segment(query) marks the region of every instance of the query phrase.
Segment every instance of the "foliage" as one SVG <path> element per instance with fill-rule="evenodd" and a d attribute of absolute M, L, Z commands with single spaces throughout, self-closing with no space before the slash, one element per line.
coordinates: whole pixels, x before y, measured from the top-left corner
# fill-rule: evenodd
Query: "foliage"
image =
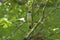
<path fill-rule="evenodd" d="M 60 40 L 60 0 L 4 0 L 2 1 L 0 0 L 0 40 Z M 28 17 L 27 15 L 29 13 L 31 13 L 31 16 L 29 15 Z M 28 18 L 29 16 L 30 16 L 30 18 Z"/>

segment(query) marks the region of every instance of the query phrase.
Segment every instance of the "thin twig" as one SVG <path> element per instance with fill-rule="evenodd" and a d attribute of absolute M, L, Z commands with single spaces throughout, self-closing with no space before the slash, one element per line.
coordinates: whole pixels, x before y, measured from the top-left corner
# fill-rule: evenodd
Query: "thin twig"
<path fill-rule="evenodd" d="M 4 40 L 9 40 L 16 32 L 24 23 L 21 23 L 11 34 Z"/>
<path fill-rule="evenodd" d="M 48 16 L 57 9 L 60 9 L 59 7 L 57 7 L 55 8 L 46 15 L 45 18 Z M 55 34 L 53 33 L 49 34 L 48 36 L 44 36 L 45 39 L 48 38 L 49 35 L 49 37 Z M 44 29 L 43 28 L 41 29 L 40 30 L 37 34 L 42 32 Z M 59 34 L 60 32 L 56 32 L 56 34 Z M 44 19 L 44 21 L 45 21 L 45 20 Z"/>

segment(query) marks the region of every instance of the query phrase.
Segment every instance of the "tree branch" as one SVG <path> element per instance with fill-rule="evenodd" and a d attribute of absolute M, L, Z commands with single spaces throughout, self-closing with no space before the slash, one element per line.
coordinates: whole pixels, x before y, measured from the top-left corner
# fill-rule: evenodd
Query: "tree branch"
<path fill-rule="evenodd" d="M 45 21 L 45 15 L 44 10 L 45 12 L 46 5 L 48 1 L 49 0 L 47 0 L 45 6 L 43 8 L 43 16 L 40 21 L 40 18 L 37 23 L 37 24 L 34 25 L 32 29 L 28 32 L 24 39 L 27 40 L 27 39 L 37 27 L 38 25 Z"/>
<path fill-rule="evenodd" d="M 16 32 L 20 27 L 23 27 L 21 26 L 25 23 L 21 23 L 12 33 L 4 40 L 9 40 Z"/>
<path fill-rule="evenodd" d="M 41 20 L 39 20 L 37 24 L 33 26 L 33 27 L 27 34 L 24 39 L 26 39 L 27 40 L 32 33 L 37 27 L 37 26 L 46 20 L 44 19 L 57 9 L 60 9 L 59 7 L 57 7 L 52 10 L 46 15 L 44 14 L 45 6 L 43 9 L 43 16 Z"/>

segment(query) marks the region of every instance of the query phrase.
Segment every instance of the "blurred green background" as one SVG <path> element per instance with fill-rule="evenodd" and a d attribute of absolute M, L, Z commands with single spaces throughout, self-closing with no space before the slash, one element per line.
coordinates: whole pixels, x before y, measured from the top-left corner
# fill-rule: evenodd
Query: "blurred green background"
<path fill-rule="evenodd" d="M 41 24 L 37 26 L 37 27 L 32 34 L 33 37 L 32 38 L 33 40 L 37 40 L 39 39 L 33 39 L 38 36 L 38 35 L 35 34 L 40 33 L 39 35 L 43 35 L 41 37 L 39 40 L 42 40 L 41 38 L 43 38 L 43 40 L 55 40 L 60 40 L 60 0 L 48 0 L 47 5 L 46 2 L 46 0 L 0 0 L 0 40 L 6 40 L 8 37 L 8 40 L 23 40 L 25 36 L 25 34 L 26 36 L 29 31 L 30 31 L 29 27 L 33 21 L 34 24 L 35 26 L 35 24 L 38 20 L 42 18 L 43 14 L 43 9 L 45 5 L 46 4 L 45 10 L 44 12 L 46 16 L 50 11 L 51 13 L 51 14 L 47 16 L 45 21 Z M 25 19 L 27 19 L 27 16 L 29 10 L 31 14 L 32 14 L 34 15 L 30 18 L 28 19 L 32 21 L 29 22 L 28 20 Z M 23 25 L 22 26 L 18 26 L 21 24 L 23 23 Z M 33 16 L 33 20 L 32 19 Z M 28 21 L 26 22 L 24 21 Z M 52 11 L 54 12 L 51 12 Z M 20 28 L 17 28 L 18 27 Z"/>

